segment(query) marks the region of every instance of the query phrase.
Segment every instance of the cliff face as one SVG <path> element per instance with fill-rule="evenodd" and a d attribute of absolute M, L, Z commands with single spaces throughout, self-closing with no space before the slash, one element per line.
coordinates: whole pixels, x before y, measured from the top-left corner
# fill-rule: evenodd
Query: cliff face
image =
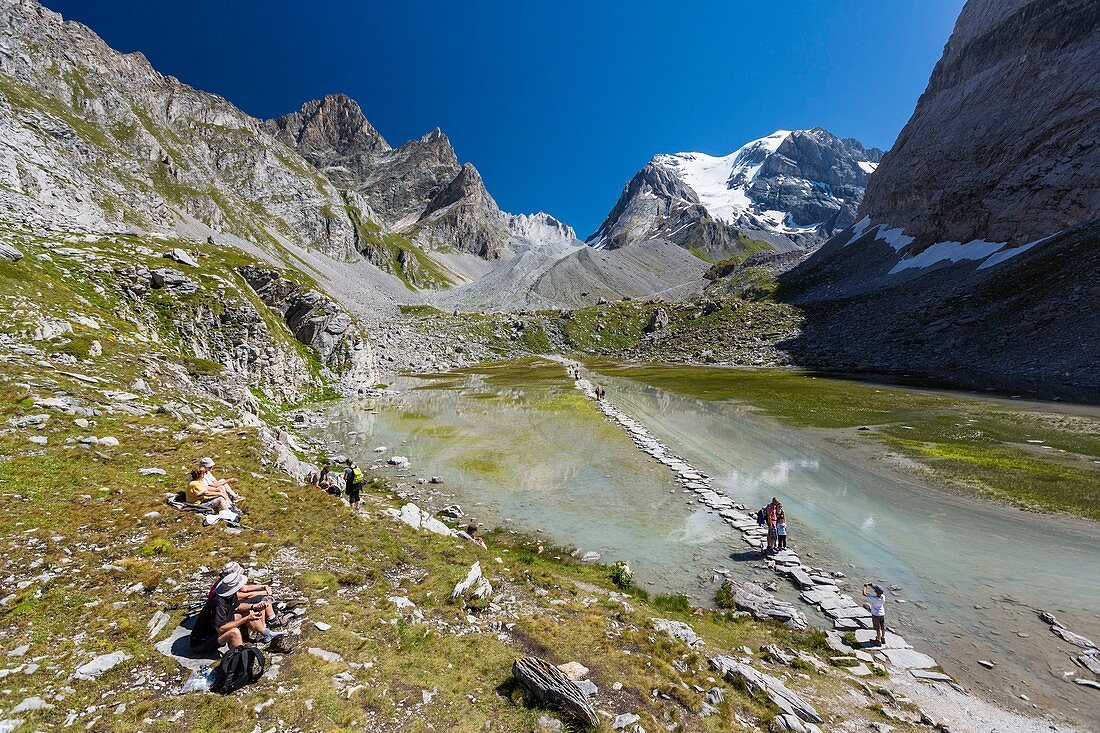
<path fill-rule="evenodd" d="M 265 123 L 279 138 L 296 150 L 343 189 L 361 196 L 371 214 L 391 233 L 405 236 L 411 245 L 440 250 L 459 250 L 491 260 L 500 257 L 508 234 L 504 218 L 472 164 L 461 165 L 448 138 L 438 128 L 393 150 L 365 118 L 359 106 L 345 95 L 334 95 L 306 103 L 299 111 Z M 371 258 L 376 264 L 386 268 L 389 255 Z"/>
<path fill-rule="evenodd" d="M 966 4 L 914 114 L 870 181 L 861 210 L 875 224 L 889 224 L 916 238 L 915 251 L 935 242 L 980 240 L 1023 244 L 1100 216 L 1100 24 L 1100 4 L 1092 0 L 972 0 Z"/>
<path fill-rule="evenodd" d="M 118 54 L 87 28 L 26 0 L 0 0 L 0 217 L 25 224 L 84 228 L 95 232 L 156 231 L 194 236 L 225 233 L 274 251 L 282 241 L 307 245 L 339 258 L 355 257 L 355 230 L 340 192 L 312 166 L 268 133 L 261 124 L 220 97 L 196 90 L 156 71 L 140 53 Z"/>
<path fill-rule="evenodd" d="M 1092 0 L 971 0 L 966 5 L 910 121 L 869 181 L 859 221 L 830 240 L 799 267 L 781 277 L 780 296 L 802 305 L 807 318 L 802 334 L 786 346 L 799 363 L 838 368 L 927 374 L 968 384 L 1093 400 L 1100 394 L 1096 349 L 1100 334 L 1095 308 L 1100 262 L 1100 4 Z"/>

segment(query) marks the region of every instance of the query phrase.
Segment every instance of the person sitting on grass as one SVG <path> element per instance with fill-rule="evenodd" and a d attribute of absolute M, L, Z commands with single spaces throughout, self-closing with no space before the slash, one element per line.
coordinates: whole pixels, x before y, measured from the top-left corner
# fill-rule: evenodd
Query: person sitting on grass
<path fill-rule="evenodd" d="M 465 533 L 471 541 L 483 548 L 487 547 L 484 539 L 478 536 L 477 533 L 479 528 L 476 523 L 472 523 L 467 526 Z"/>
<path fill-rule="evenodd" d="M 314 475 L 312 485 L 327 492 L 334 486 L 334 480 L 331 475 L 331 466 L 327 463 L 319 473 Z"/>
<path fill-rule="evenodd" d="M 186 487 L 185 494 L 187 503 L 212 511 L 216 513 L 233 507 L 232 501 L 223 488 L 210 486 L 203 481 L 203 469 L 193 469 L 190 474 L 191 480 Z"/>
<path fill-rule="evenodd" d="M 247 585 L 248 578 L 243 572 L 235 571 L 224 576 L 215 587 L 213 596 L 208 599 L 199 613 L 189 638 L 191 649 L 197 653 L 210 653 L 216 651 L 223 645 L 233 648 L 252 641 L 254 635 L 264 643 L 269 643 L 283 634 L 269 630 L 265 621 L 269 600 L 245 599 L 238 597 L 238 592 Z"/>
<path fill-rule="evenodd" d="M 237 591 L 237 598 L 248 602 L 265 600 L 270 601 L 266 607 L 266 623 L 269 628 L 281 628 L 285 623 L 284 619 L 278 615 L 274 605 L 272 587 L 268 585 L 246 584 Z M 207 593 L 207 601 L 215 597 L 218 586 L 224 578 L 234 573 L 244 573 L 243 567 L 237 561 L 228 561 Z"/>
<path fill-rule="evenodd" d="M 219 479 L 214 475 L 213 470 L 215 464 L 212 458 L 208 457 L 204 457 L 200 459 L 199 468 L 204 471 L 203 480 L 207 485 L 216 488 L 223 489 L 228 497 L 234 502 L 242 498 L 233 489 L 231 485 L 239 480 L 235 478 Z"/>

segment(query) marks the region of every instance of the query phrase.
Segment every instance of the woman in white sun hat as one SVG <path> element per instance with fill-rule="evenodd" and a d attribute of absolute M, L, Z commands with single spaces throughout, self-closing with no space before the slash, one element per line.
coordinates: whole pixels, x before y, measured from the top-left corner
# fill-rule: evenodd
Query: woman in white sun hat
<path fill-rule="evenodd" d="M 224 490 L 231 500 L 236 501 L 242 497 L 233 490 L 231 485 L 237 482 L 237 478 L 219 479 L 214 475 L 213 470 L 215 463 L 211 457 L 202 457 L 199 462 L 199 469 L 204 472 L 203 481 L 206 485 L 215 488 L 220 488 Z"/>

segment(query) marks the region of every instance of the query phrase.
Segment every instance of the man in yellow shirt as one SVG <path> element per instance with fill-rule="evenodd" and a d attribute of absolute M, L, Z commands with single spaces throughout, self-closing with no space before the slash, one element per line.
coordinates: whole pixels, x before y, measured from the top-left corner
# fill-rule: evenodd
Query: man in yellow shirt
<path fill-rule="evenodd" d="M 192 504 L 218 512 L 232 507 L 232 503 L 223 488 L 209 486 L 203 480 L 203 470 L 196 469 L 191 472 L 191 479 L 185 491 L 187 503 Z"/>

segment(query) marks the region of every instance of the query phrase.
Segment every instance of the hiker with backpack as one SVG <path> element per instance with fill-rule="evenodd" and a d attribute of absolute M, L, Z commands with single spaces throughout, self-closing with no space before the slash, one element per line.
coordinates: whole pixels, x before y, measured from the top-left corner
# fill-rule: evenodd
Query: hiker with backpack
<path fill-rule="evenodd" d="M 778 499 L 774 496 L 770 503 L 763 508 L 760 513 L 763 515 L 764 522 L 767 527 L 767 543 L 766 554 L 774 554 L 777 550 L 778 532 L 777 527 L 782 510 Z"/>
<path fill-rule="evenodd" d="M 206 601 L 199 613 L 189 639 L 191 649 L 198 653 L 208 653 L 216 651 L 223 645 L 227 645 L 232 649 L 252 640 L 253 633 L 264 643 L 269 643 L 281 636 L 283 632 L 273 632 L 267 627 L 266 618 L 270 601 L 269 597 L 239 597 L 238 593 L 248 585 L 248 578 L 242 571 L 234 570 L 222 577 L 215 587 L 213 595 Z"/>
<path fill-rule="evenodd" d="M 345 492 L 347 493 L 349 503 L 354 510 L 358 511 L 360 504 L 360 496 L 364 480 L 364 475 L 360 467 L 358 467 L 350 457 L 346 462 L 346 467 L 344 473 Z"/>

